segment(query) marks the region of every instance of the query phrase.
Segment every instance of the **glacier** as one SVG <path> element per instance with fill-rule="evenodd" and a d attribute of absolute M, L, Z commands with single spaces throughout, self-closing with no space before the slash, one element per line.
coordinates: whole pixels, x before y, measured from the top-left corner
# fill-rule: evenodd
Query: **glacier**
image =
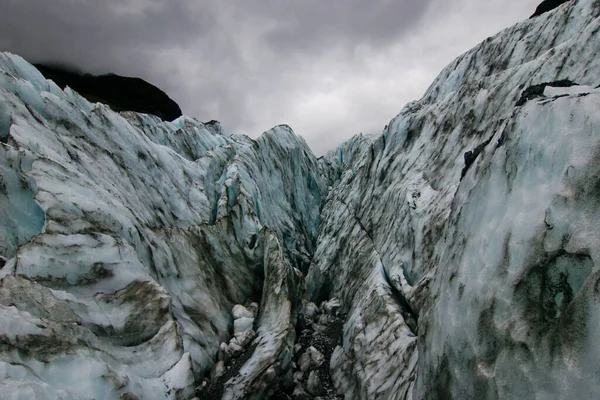
<path fill-rule="evenodd" d="M 203 122 L 183 116 L 169 123 L 149 114 L 113 111 L 106 105 L 90 102 L 68 87 L 63 90 L 17 55 L 0 52 L 0 394 L 6 399 L 204 399 L 332 398 L 361 399 L 563 399 L 600 397 L 600 348 L 593 339 L 600 328 L 600 272 L 595 263 L 600 258 L 600 134 L 600 1 L 569 1 L 548 12 L 505 29 L 456 59 L 442 71 L 420 100 L 409 103 L 379 134 L 355 136 L 319 159 L 287 125 L 276 126 L 255 139 L 225 133 L 218 121 Z"/>

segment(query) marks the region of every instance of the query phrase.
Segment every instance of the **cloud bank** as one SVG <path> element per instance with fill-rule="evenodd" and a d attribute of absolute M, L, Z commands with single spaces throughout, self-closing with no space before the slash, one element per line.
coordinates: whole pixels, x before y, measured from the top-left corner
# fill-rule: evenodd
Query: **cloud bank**
<path fill-rule="evenodd" d="M 305 138 L 316 154 L 323 154 L 354 134 L 377 132 L 410 101 L 418 99 L 442 68 L 458 55 L 496 32 L 531 15 L 539 0 L 458 0 L 451 2 L 439 0 L 334 0 L 330 1 L 302 0 L 207 1 L 175 0 L 4 0 L 0 17 L 0 50 L 18 53 L 30 61 L 60 63 L 94 73 L 112 72 L 123 75 L 141 77 L 166 91 L 182 108 L 185 114 L 204 120 L 219 119 L 227 131 L 257 136 L 275 124 L 286 123 Z"/>

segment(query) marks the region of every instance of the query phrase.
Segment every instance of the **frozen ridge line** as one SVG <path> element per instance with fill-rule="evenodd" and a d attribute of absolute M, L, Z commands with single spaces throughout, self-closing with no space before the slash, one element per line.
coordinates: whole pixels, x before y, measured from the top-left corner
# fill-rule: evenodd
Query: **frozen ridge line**
<path fill-rule="evenodd" d="M 288 126 L 275 127 L 254 141 L 246 136 L 224 134 L 218 122 L 203 123 L 184 116 L 170 123 L 138 113 L 115 113 L 102 104 L 91 104 L 69 88 L 62 90 L 18 56 L 0 53 L 0 391 L 6 398 L 131 399 L 194 398 L 196 386 L 224 365 L 222 343 L 234 343 L 234 308 L 256 302 L 260 311 L 242 332 L 256 332 L 247 361 L 222 386 L 222 399 L 317 396 L 319 375 L 295 363 L 308 357 L 294 351 L 297 341 L 316 344 L 323 325 L 333 332 L 342 317 L 341 340 L 328 361 L 333 388 L 350 399 L 535 399 L 594 398 L 600 396 L 597 374 L 600 350 L 594 339 L 599 328 L 598 215 L 600 103 L 600 2 L 591 0 L 573 1 L 498 33 L 455 60 L 443 70 L 422 99 L 408 104 L 379 135 L 354 137 L 320 160 Z M 309 345 L 315 366 L 320 372 L 323 361 Z"/>

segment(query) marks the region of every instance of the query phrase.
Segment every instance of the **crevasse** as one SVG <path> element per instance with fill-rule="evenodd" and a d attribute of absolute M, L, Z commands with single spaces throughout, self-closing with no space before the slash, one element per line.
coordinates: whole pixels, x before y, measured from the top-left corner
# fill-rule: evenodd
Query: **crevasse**
<path fill-rule="evenodd" d="M 114 112 L 102 104 L 92 104 L 70 89 L 61 90 L 17 55 L 0 53 L 0 257 L 0 391 L 8 398 L 192 398 L 219 358 L 219 346 L 233 337 L 233 305 L 254 302 L 260 305 L 254 325 L 257 335 L 246 361 L 220 388 L 223 399 L 266 399 L 290 386 L 294 346 L 309 303 L 337 298 L 344 317 L 341 338 L 328 363 L 334 390 L 350 399 L 446 399 L 450 398 L 545 399 L 596 398 L 600 393 L 597 375 L 600 351 L 594 339 L 600 325 L 598 256 L 600 113 L 600 5 L 594 0 L 579 0 L 506 29 L 456 59 L 441 72 L 422 99 L 408 104 L 378 135 L 356 136 L 318 160 L 300 136 L 283 124 L 256 138 L 224 134 L 218 122 L 202 123 L 186 116 L 169 123 L 149 115 Z"/>

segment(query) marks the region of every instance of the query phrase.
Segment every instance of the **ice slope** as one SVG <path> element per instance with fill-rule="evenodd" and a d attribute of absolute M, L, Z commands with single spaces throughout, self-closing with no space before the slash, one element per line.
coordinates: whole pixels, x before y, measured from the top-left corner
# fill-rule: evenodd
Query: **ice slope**
<path fill-rule="evenodd" d="M 221 342 L 228 342 L 233 332 L 232 306 L 255 301 L 261 304 L 254 328 L 258 334 L 247 363 L 223 386 L 223 399 L 265 399 L 292 381 L 290 375 L 296 320 L 303 296 L 314 302 L 339 297 L 346 318 L 341 342 L 329 363 L 333 384 L 347 399 L 562 399 L 599 397 L 600 350 L 594 340 L 600 324 L 598 285 L 600 141 L 600 2 L 579 0 L 518 24 L 481 43 L 445 68 L 421 100 L 408 104 L 379 135 L 356 136 L 318 161 L 288 126 L 277 126 L 257 139 L 224 134 L 218 122 L 204 123 L 185 117 L 167 123 L 148 115 L 112 112 L 106 105 L 92 104 L 68 88 L 63 91 L 17 56 L 0 52 L 0 392 L 3 398 L 127 399 L 193 398 L 195 386 L 210 374 Z"/>
<path fill-rule="evenodd" d="M 314 301 L 338 295 L 348 316 L 341 343 L 330 362 L 333 381 L 347 399 L 562 399 L 599 397 L 600 350 L 595 342 L 600 314 L 598 289 L 600 251 L 599 209 L 600 104 L 600 3 L 594 0 L 569 1 L 551 12 L 516 25 L 483 42 L 444 69 L 421 100 L 409 104 L 381 134 L 353 139 L 320 161 L 333 179 L 340 178 L 328 195 L 321 217 L 317 249 L 307 279 L 308 296 Z M 579 84 L 573 87 L 540 86 L 542 92 L 517 107 L 521 94 L 534 85 L 568 79 Z M 466 159 L 473 163 L 464 170 Z"/>
<path fill-rule="evenodd" d="M 257 329 L 261 355 L 235 382 L 251 395 L 245 383 L 252 374 L 258 398 L 277 384 L 282 367 L 279 357 L 293 345 L 295 315 L 301 274 L 295 267 L 307 268 L 316 240 L 321 198 L 327 188 L 320 177 L 318 163 L 303 140 L 285 126 L 276 127 L 255 141 L 243 136 L 224 136 L 217 122 L 204 124 L 184 116 L 170 123 L 148 115 L 112 112 L 106 105 L 92 104 L 69 89 L 61 90 L 18 56 L 0 53 L 0 163 L 2 167 L 0 245 L 2 259 L 0 297 L 0 390 L 3 398 L 133 398 L 185 398 L 193 396 L 195 385 L 213 366 L 219 345 L 233 334 L 232 305 L 254 300 L 262 303 Z M 276 376 L 254 376 L 271 367 Z"/>

